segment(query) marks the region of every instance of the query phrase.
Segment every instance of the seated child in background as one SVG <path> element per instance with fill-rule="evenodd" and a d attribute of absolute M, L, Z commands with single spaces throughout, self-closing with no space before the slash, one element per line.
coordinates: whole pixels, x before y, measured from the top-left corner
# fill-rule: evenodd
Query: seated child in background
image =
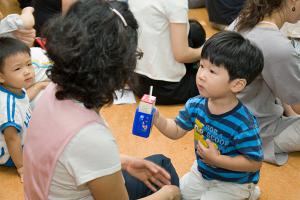
<path fill-rule="evenodd" d="M 189 131 L 194 129 L 195 146 L 196 160 L 190 171 L 181 178 L 180 183 L 180 188 L 182 193 L 183 199 L 220 200 L 243 199 L 256 199 L 259 195 L 259 188 L 255 187 L 258 181 L 263 158 L 262 144 L 259 134 L 259 127 L 256 119 L 244 105 L 237 99 L 236 94 L 241 91 L 257 77 L 262 71 L 264 62 L 262 52 L 239 34 L 232 32 L 220 32 L 211 37 L 204 45 L 202 50 L 200 64 L 196 79 L 196 83 L 201 96 L 197 96 L 188 100 L 188 101 L 175 120 L 167 119 L 160 115 L 158 111 L 155 113 L 154 124 L 164 135 L 174 140 L 182 137 Z"/>
<path fill-rule="evenodd" d="M 27 44 L 28 46 L 32 46 L 35 38 L 35 31 L 33 28 L 35 21 L 33 16 L 33 12 L 35 10 L 31 7 L 27 7 L 22 10 L 21 15 L 17 14 L 11 14 L 7 16 L 3 19 L 1 19 L 3 17 L 1 13 L 0 12 L 0 37 L 13 36 Z"/>
<path fill-rule="evenodd" d="M 31 7 L 27 7 L 22 10 L 21 15 L 15 14 L 11 14 L 6 17 L 0 21 L 0 37 L 14 36 L 19 39 L 26 43 L 28 46 L 32 46 L 33 42 L 35 38 L 35 32 L 33 28 L 35 21 L 32 13 L 35 10 Z M 32 81 L 32 83 L 27 83 L 26 87 L 27 93 L 31 103 L 33 109 L 37 100 L 41 93 L 40 93 L 49 83 L 45 72 L 51 64 L 44 50 L 40 48 L 36 47 L 31 47 L 31 55 L 35 73 L 35 77 Z M 0 19 L 3 17 L 0 11 Z"/>
<path fill-rule="evenodd" d="M 18 172 L 22 181 L 23 173 L 23 163 L 22 148 L 24 139 L 31 115 L 31 111 L 28 97 L 24 89 L 27 84 L 31 83 L 34 77 L 34 71 L 31 63 L 30 48 L 17 39 L 11 38 L 0 37 L 0 45 L 1 49 L 0 54 L 0 133 L 0 165 L 5 166 L 16 166 Z"/>

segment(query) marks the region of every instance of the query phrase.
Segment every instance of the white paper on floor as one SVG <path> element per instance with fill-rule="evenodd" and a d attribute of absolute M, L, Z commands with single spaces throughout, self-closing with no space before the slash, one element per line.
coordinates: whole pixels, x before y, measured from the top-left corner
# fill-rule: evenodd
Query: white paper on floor
<path fill-rule="evenodd" d="M 114 104 L 132 104 L 136 103 L 135 97 L 132 91 L 133 90 L 126 89 L 124 91 L 123 89 L 123 94 L 122 94 L 122 90 L 117 90 L 115 91 L 117 98 L 118 99 L 114 99 Z"/>

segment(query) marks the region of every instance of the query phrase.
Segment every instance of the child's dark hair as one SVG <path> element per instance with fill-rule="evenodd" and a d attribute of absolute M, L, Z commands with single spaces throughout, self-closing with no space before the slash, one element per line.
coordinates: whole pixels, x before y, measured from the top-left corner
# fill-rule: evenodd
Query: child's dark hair
<path fill-rule="evenodd" d="M 108 104 L 112 103 L 115 95 L 114 90 L 121 89 L 132 82 L 136 65 L 137 53 L 137 33 L 138 25 L 136 20 L 128 7 L 128 4 L 123 2 L 99 0 L 83 0 L 75 2 L 65 15 L 55 19 L 49 23 L 44 31 L 47 41 L 46 46 L 50 59 L 55 63 L 47 72 L 50 79 L 59 86 L 55 97 L 60 100 L 67 99 L 74 99 L 83 103 L 86 108 L 98 108 Z M 120 16 L 115 12 L 120 12 Z"/>
<path fill-rule="evenodd" d="M 223 31 L 214 35 L 204 44 L 201 55 L 201 59 L 208 59 L 209 61 L 217 66 L 224 67 L 228 72 L 230 80 L 241 78 L 246 79 L 248 85 L 262 72 L 264 64 L 264 60 L 262 51 L 248 40 L 238 33 L 230 31 Z"/>
<path fill-rule="evenodd" d="M 0 50 L 1 48 L 0 55 L 0 71 L 2 71 L 4 66 L 5 60 L 6 59 L 10 56 L 20 53 L 28 53 L 30 56 L 30 48 L 25 44 L 21 41 L 13 38 L 7 37 L 0 37 Z"/>

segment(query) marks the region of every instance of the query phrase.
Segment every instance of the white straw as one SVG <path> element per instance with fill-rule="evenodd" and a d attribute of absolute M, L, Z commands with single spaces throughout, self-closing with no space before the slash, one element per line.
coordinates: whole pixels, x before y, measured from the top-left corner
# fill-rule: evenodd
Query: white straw
<path fill-rule="evenodd" d="M 150 90 L 149 95 L 152 96 L 153 88 L 152 84 L 150 87 Z"/>

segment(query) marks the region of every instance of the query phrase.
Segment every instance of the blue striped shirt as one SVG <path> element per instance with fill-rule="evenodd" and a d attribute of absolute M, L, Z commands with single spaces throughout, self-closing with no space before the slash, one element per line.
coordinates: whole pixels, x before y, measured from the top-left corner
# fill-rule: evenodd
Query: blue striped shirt
<path fill-rule="evenodd" d="M 196 151 L 196 146 L 199 140 L 205 147 L 206 143 L 205 140 L 208 139 L 213 142 L 220 152 L 220 154 L 233 157 L 240 155 L 244 156 L 249 159 L 257 161 L 263 161 L 263 156 L 262 143 L 259 134 L 259 126 L 257 120 L 249 110 L 240 102 L 238 104 L 235 108 L 230 111 L 220 115 L 211 114 L 208 108 L 208 99 L 198 96 L 189 100 L 176 118 L 175 121 L 180 127 L 188 131 L 194 129 L 194 135 L 195 153 Z M 196 152 L 196 157 L 198 165 L 198 169 L 206 180 L 218 180 L 228 182 L 232 182 L 244 184 L 245 183 L 257 183 L 259 179 L 259 171 L 253 172 L 238 172 L 209 166 L 203 162 L 198 154 Z"/>

